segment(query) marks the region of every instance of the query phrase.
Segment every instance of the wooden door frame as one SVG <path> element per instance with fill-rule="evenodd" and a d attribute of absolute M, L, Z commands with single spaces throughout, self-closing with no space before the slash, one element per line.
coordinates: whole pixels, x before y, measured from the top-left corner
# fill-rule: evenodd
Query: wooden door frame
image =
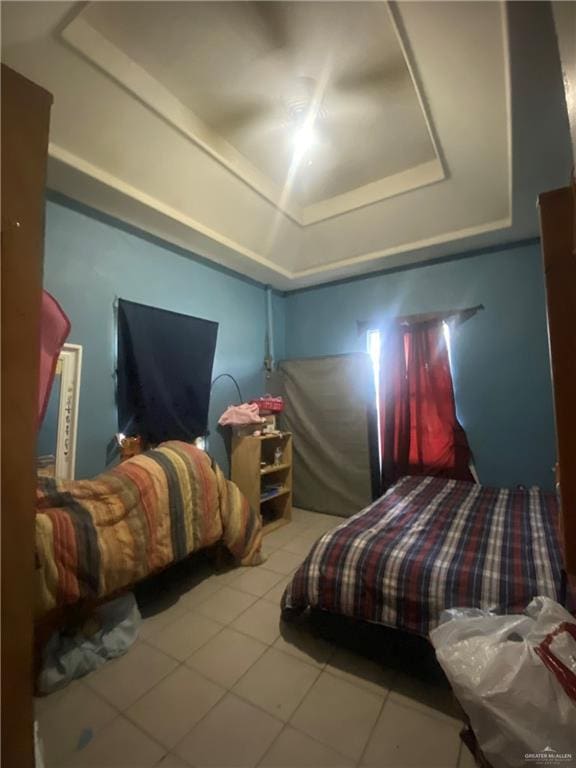
<path fill-rule="evenodd" d="M 41 88 L 2 64 L 1 99 L 2 176 L 1 351 L 1 415 L 2 419 L 1 452 L 2 487 L 1 550 L 1 765 L 34 768 L 33 704 L 33 618 L 35 566 L 34 520 L 36 472 L 35 463 L 38 409 L 38 379 L 44 231 L 45 186 L 51 95 Z"/>
<path fill-rule="evenodd" d="M 558 462 L 558 478 L 560 493 L 562 538 L 564 548 L 566 572 L 572 577 L 576 576 L 576 442 L 576 345 L 576 212 L 574 190 L 571 186 L 542 193 L 538 199 L 546 289 L 549 344 L 553 385 Z"/>

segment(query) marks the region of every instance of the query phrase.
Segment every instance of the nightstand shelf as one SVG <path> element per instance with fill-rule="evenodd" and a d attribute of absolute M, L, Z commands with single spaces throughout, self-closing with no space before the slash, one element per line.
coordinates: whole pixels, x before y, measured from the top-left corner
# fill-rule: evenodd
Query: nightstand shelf
<path fill-rule="evenodd" d="M 262 516 L 265 534 L 290 521 L 292 504 L 292 434 L 284 432 L 275 434 L 239 436 L 234 436 L 232 443 L 232 467 L 231 478 L 238 486 L 247 498 L 252 509 L 258 509 Z M 281 451 L 281 459 L 278 465 L 274 463 L 275 453 L 279 447 Z M 262 499 L 262 492 L 267 488 L 274 488 L 274 492 Z"/>
<path fill-rule="evenodd" d="M 283 464 L 274 465 L 270 465 L 265 467 L 260 470 L 260 475 L 267 475 L 272 474 L 286 470 L 291 468 L 290 464 L 283 463 Z"/>

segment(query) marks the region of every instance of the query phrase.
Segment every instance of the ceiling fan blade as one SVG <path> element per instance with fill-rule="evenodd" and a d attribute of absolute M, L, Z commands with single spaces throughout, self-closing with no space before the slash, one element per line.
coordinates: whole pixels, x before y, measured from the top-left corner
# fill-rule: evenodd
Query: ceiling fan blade
<path fill-rule="evenodd" d="M 228 111 L 219 116 L 218 121 L 217 130 L 225 135 L 243 130 L 253 123 L 259 121 L 270 112 L 270 106 L 263 103 L 255 102 L 239 106 Z"/>
<path fill-rule="evenodd" d="M 341 126 L 349 123 L 353 125 L 358 123 L 359 115 L 362 115 L 362 120 L 371 120 L 381 113 L 381 100 L 374 97 L 374 93 L 366 90 L 362 91 L 352 92 L 340 92 L 340 98 L 327 100 L 326 105 L 326 111 L 329 116 L 329 125 Z"/>
<path fill-rule="evenodd" d="M 399 59 L 390 65 L 357 72 L 346 73 L 341 76 L 335 81 L 334 86 L 337 90 L 344 91 L 356 91 L 368 88 L 388 89 L 398 87 L 404 82 L 409 82 L 410 75 L 407 67 L 403 59 Z"/>
<path fill-rule="evenodd" d="M 273 50 L 289 48 L 291 42 L 288 31 L 288 27 L 284 13 L 283 3 L 271 2 L 252 2 L 251 7 L 258 18 L 265 31 L 268 40 L 271 44 Z"/>

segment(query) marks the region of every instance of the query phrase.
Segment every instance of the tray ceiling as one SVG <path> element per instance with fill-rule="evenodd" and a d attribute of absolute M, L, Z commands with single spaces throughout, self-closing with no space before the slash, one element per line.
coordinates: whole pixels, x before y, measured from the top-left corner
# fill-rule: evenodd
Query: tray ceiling
<path fill-rule="evenodd" d="M 552 17 L 548 3 L 440 2 L 305 2 L 98 2 L 2 3 L 2 60 L 53 93 L 49 175 L 49 187 L 216 262 L 284 290 L 536 235 L 538 228 L 534 201 L 538 192 L 565 183 L 571 162 L 569 135 Z M 312 144 L 303 152 L 294 144 L 301 128 L 312 129 Z"/>
<path fill-rule="evenodd" d="M 436 161 L 438 180 L 443 176 L 422 104 L 387 3 L 321 2 L 115 2 L 90 4 L 65 34 L 74 43 L 77 23 L 85 22 L 140 66 L 191 111 L 214 155 L 234 169 L 245 181 L 264 193 L 277 187 L 272 197 L 303 223 L 310 220 L 310 211 L 297 210 Z M 366 203 L 380 197 L 377 189 L 364 190 Z M 354 206 L 350 196 L 346 207 L 333 200 L 335 213 Z M 258 184 L 258 174 L 264 175 L 274 186 Z M 310 139 L 310 147 L 299 147 L 302 135 Z M 419 186 L 416 175 L 412 187 Z"/>

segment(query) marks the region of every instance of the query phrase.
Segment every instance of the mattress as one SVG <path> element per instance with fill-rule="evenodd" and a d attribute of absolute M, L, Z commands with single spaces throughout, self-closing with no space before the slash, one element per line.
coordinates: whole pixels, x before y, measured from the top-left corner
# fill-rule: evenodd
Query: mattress
<path fill-rule="evenodd" d="M 559 600 L 561 592 L 561 556 L 558 533 L 558 506 L 556 496 L 537 489 L 519 490 L 488 488 L 473 483 L 429 477 L 405 477 L 374 503 L 319 539 L 289 584 L 281 601 L 286 615 L 311 607 L 400 629 L 424 636 L 438 624 L 443 610 L 456 607 L 474 607 L 502 613 L 519 613 L 534 596 L 541 595 Z"/>

